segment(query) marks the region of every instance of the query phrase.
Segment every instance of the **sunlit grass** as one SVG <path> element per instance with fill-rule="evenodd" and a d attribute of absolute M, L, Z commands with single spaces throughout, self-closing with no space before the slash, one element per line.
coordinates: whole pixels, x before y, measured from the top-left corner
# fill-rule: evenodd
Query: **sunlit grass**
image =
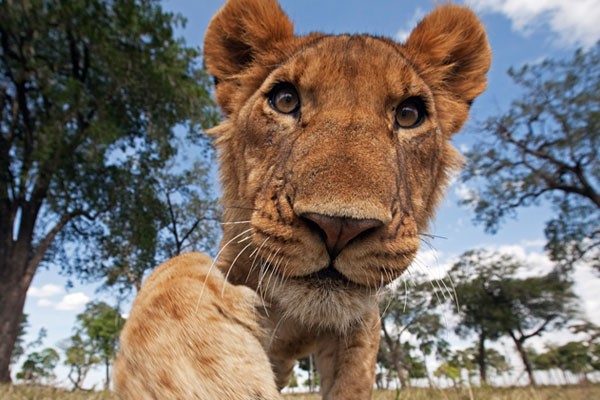
<path fill-rule="evenodd" d="M 535 388 L 529 387 L 507 388 L 495 388 L 451 389 L 430 389 L 412 388 L 408 390 L 400 391 L 374 392 L 373 400 L 585 400 L 600 399 L 600 385 L 596 384 L 595 385 L 575 386 L 563 386 L 541 387 Z M 316 394 L 312 395 L 304 395 L 298 394 L 285 396 L 286 399 L 295 400 L 320 400 L 320 396 Z"/>
<path fill-rule="evenodd" d="M 585 400 L 600 399 L 600 384 L 589 385 L 541 387 L 497 388 L 451 389 L 428 389 L 414 388 L 398 392 L 392 391 L 382 392 L 376 392 L 373 397 L 374 400 Z M 100 392 L 70 392 L 58 389 L 42 387 L 0 385 L 0 400 L 116 400 L 115 396 L 110 393 Z M 316 394 L 292 394 L 283 396 L 286 400 L 319 400 L 320 396 Z"/>
<path fill-rule="evenodd" d="M 55 388 L 19 385 L 15 386 L 11 385 L 0 385 L 0 400 L 85 400 L 114 400 L 117 398 L 110 393 L 104 392 L 89 392 L 87 391 L 71 392 Z"/>

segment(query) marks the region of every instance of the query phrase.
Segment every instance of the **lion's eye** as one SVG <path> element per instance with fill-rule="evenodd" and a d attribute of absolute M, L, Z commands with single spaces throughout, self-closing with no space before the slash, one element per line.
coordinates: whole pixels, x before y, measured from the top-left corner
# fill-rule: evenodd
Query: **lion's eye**
<path fill-rule="evenodd" d="M 401 102 L 396 109 L 395 118 L 395 122 L 399 128 L 408 129 L 415 128 L 421 124 L 425 118 L 425 107 L 423 101 L 417 97 L 412 97 Z"/>
<path fill-rule="evenodd" d="M 270 105 L 277 111 L 284 114 L 291 114 L 297 112 L 300 107 L 300 103 L 299 96 L 294 86 L 288 83 L 284 83 L 276 86 L 270 93 L 268 97 Z"/>

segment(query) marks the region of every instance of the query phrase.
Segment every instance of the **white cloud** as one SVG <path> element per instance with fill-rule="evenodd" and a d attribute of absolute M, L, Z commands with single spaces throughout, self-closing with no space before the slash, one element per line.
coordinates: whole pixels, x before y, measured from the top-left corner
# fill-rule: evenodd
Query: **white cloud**
<path fill-rule="evenodd" d="M 42 298 L 38 300 L 36 304 L 40 307 L 52 307 L 56 304 L 53 302 L 45 298 Z"/>
<path fill-rule="evenodd" d="M 46 284 L 41 287 L 37 287 L 31 286 L 28 290 L 27 295 L 32 297 L 39 298 L 44 298 L 53 297 L 64 293 L 64 289 L 60 286 L 52 284 Z"/>
<path fill-rule="evenodd" d="M 598 277 L 590 266 L 580 266 L 574 269 L 574 292 L 583 300 L 582 305 L 583 311 L 586 317 L 596 324 L 600 326 L 600 296 L 598 296 Z"/>
<path fill-rule="evenodd" d="M 542 248 L 546 242 L 540 238 L 536 240 L 527 240 L 516 244 L 504 245 L 488 245 L 481 247 L 485 250 L 510 255 L 521 261 L 526 268 L 519 271 L 518 276 L 522 278 L 545 275 L 551 271 L 554 265 Z M 445 280 L 447 285 L 449 283 L 447 274 L 451 267 L 459 259 L 459 254 L 445 254 L 435 250 L 421 250 L 411 266 L 405 279 L 411 280 L 416 276 L 425 276 L 431 279 Z M 600 298 L 597 294 L 598 290 L 598 278 L 590 267 L 585 265 L 581 265 L 574 269 L 574 291 L 581 300 L 581 305 L 584 315 L 595 323 L 600 325 Z"/>
<path fill-rule="evenodd" d="M 67 311 L 71 311 L 81 309 L 87 303 L 91 300 L 88 296 L 81 292 L 78 292 L 65 295 L 62 300 L 55 305 L 55 310 Z"/>
<path fill-rule="evenodd" d="M 410 280 L 420 280 L 425 279 L 438 280 L 442 280 L 448 277 L 447 273 L 455 262 L 459 259 L 457 256 L 453 254 L 447 255 L 435 249 L 420 249 L 414 260 L 410 266 L 406 277 Z"/>
<path fill-rule="evenodd" d="M 479 197 L 477 191 L 463 183 L 457 183 L 453 186 L 454 190 L 453 191 L 459 200 L 464 201 L 469 201 L 477 199 Z"/>
<path fill-rule="evenodd" d="M 503 14 L 512 21 L 513 29 L 524 35 L 528 34 L 541 27 L 546 26 L 557 35 L 559 44 L 565 46 L 575 46 L 592 47 L 600 38 L 600 5 L 597 0 L 466 0 L 466 4 L 480 12 L 490 12 Z"/>
<path fill-rule="evenodd" d="M 408 38 L 410 34 L 417 24 L 422 20 L 426 13 L 422 8 L 416 8 L 415 12 L 409 21 L 405 24 L 403 28 L 398 31 L 395 36 L 396 39 L 401 42 L 405 42 Z"/>

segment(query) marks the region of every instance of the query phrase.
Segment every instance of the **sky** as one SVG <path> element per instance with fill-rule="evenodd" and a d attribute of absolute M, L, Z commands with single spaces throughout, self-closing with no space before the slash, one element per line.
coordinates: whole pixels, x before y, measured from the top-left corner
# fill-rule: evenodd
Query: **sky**
<path fill-rule="evenodd" d="M 544 59 L 569 57 L 578 48 L 591 46 L 600 39 L 600 0 L 458 0 L 453 3 L 470 5 L 480 17 L 486 27 L 493 54 L 492 67 L 488 76 L 488 89 L 473 105 L 470 122 L 454 139 L 455 146 L 463 151 L 469 148 L 482 133 L 477 131 L 477 123 L 489 116 L 508 110 L 511 100 L 519 98 L 520 90 L 512 82 L 506 72 L 510 68 L 539 62 Z M 455 181 L 448 189 L 448 193 L 431 227 L 431 234 L 441 237 L 432 240 L 431 247 L 425 247 L 409 271 L 416 273 L 424 270 L 433 277 L 443 277 L 449 267 L 464 251 L 476 248 L 484 248 L 505 252 L 522 258 L 532 267 L 531 274 L 547 270 L 552 265 L 543 252 L 544 236 L 543 231 L 544 223 L 551 214 L 551 210 L 545 206 L 521 210 L 515 220 L 506 221 L 497 235 L 486 234 L 481 226 L 474 226 L 471 221 L 474 214 L 468 209 L 457 205 L 469 188 Z M 315 31 L 330 33 L 367 33 L 387 36 L 403 42 L 418 22 L 438 4 L 446 1 L 420 0 L 337 0 L 280 0 L 282 7 L 294 23 L 297 34 Z M 97 285 L 82 285 L 75 281 L 72 287 L 66 287 L 67 278 L 56 273 L 57 267 L 38 272 L 28 293 L 25 311 L 29 316 L 30 326 L 26 340 L 34 340 L 40 328 L 45 327 L 48 333 L 43 345 L 56 347 L 59 341 L 71 335 L 76 316 L 91 299 L 101 299 L 114 303 L 106 294 L 96 292 Z M 188 45 L 201 46 L 204 32 L 213 14 L 224 4 L 224 0 L 163 0 L 163 7 L 187 18 L 186 27 L 177 30 L 177 34 L 185 39 Z M 584 314 L 596 324 L 600 324 L 600 300 L 597 295 L 600 284 L 600 278 L 586 267 L 576 269 L 576 291 L 582 299 Z M 562 334 L 548 334 L 543 341 L 567 340 Z M 59 380 L 65 380 L 66 370 L 63 366 L 57 370 Z M 101 373 L 88 379 L 88 385 L 95 383 Z"/>

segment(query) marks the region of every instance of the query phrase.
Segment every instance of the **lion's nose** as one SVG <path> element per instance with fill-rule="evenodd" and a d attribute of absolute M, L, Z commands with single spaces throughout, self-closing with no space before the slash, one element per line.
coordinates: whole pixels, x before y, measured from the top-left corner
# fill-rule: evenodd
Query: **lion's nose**
<path fill-rule="evenodd" d="M 340 217 L 333 217 L 316 213 L 303 213 L 301 217 L 315 224 L 324 234 L 326 247 L 331 258 L 335 258 L 350 241 L 360 235 L 372 229 L 377 228 L 383 225 L 381 221 L 373 219 L 359 219 Z"/>

